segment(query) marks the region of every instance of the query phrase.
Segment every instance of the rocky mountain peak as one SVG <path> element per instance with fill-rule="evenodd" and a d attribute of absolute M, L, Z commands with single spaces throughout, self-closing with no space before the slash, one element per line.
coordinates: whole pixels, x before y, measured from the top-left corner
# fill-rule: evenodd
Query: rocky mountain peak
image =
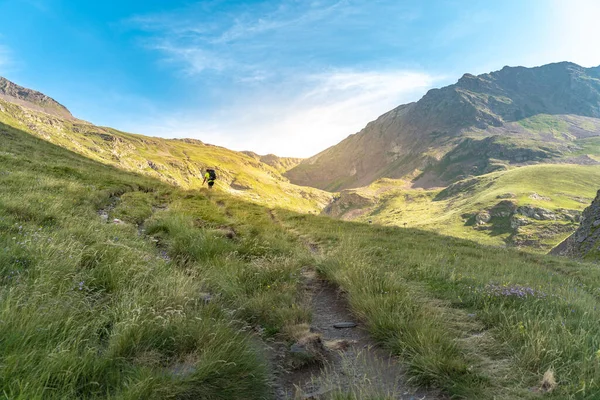
<path fill-rule="evenodd" d="M 53 99 L 37 91 L 25 88 L 14 83 L 0 76 L 0 99 L 8 101 L 36 111 L 40 111 L 49 114 L 70 119 L 74 119 L 74 118 L 68 109 Z"/>
<path fill-rule="evenodd" d="M 333 191 L 364 186 L 380 178 L 411 179 L 419 187 L 443 186 L 470 175 L 479 175 L 495 169 L 497 164 L 537 162 L 542 158 L 556 158 L 574 149 L 573 142 L 579 139 L 600 135 L 600 68 L 585 68 L 571 62 L 561 62 L 533 68 L 519 67 L 505 67 L 498 71 L 477 75 L 466 73 L 454 84 L 438 89 L 429 90 L 418 102 L 395 109 L 370 123 L 358 134 L 350 136 L 340 143 L 304 161 L 286 173 L 293 183 L 311 186 Z M 534 159 L 513 157 L 516 153 L 533 155 Z M 495 138 L 492 147 L 486 138 Z"/>

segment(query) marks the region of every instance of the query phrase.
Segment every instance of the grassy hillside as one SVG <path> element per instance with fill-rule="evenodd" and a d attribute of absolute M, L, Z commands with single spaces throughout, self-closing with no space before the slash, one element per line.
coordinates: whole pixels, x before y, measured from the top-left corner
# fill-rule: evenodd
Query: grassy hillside
<path fill-rule="evenodd" d="M 318 212 L 330 201 L 331 194 L 315 189 L 292 185 L 277 169 L 246 154 L 206 144 L 196 140 L 169 140 L 125 133 L 109 128 L 98 127 L 83 121 L 63 118 L 32 110 L 0 99 L 0 122 L 36 135 L 50 142 L 83 155 L 91 159 L 129 171 L 143 174 L 186 189 L 195 189 L 200 187 L 202 182 L 202 170 L 207 167 L 216 167 L 219 178 L 216 184 L 217 189 L 260 204 L 267 204 L 304 212 Z M 280 163 L 288 162 L 285 158 Z"/>
<path fill-rule="evenodd" d="M 563 164 L 548 164 L 527 166 L 493 173 L 461 181 L 445 189 L 425 190 L 410 189 L 405 181 L 381 180 L 365 188 L 342 192 L 340 199 L 326 210 L 337 217 L 365 222 L 369 220 L 375 223 L 419 228 L 453 236 L 466 238 L 490 245 L 516 245 L 543 252 L 547 251 L 568 236 L 577 228 L 580 214 L 594 197 L 600 181 L 600 167 Z"/>
<path fill-rule="evenodd" d="M 310 263 L 309 252 L 270 220 L 267 209 L 207 190 L 186 192 L 147 177 L 116 170 L 40 140 L 0 123 L 0 305 L 0 393 L 11 399 L 111 398 L 116 399 L 271 399 L 270 369 L 262 349 L 251 336 L 271 337 L 278 332 L 286 340 L 286 329 L 308 321 L 309 315 L 298 294 L 300 268 Z"/>
<path fill-rule="evenodd" d="M 287 226 L 307 236 L 320 245 L 326 255 L 319 262 L 318 271 L 340 286 L 347 295 L 355 313 L 365 321 L 370 332 L 382 345 L 400 356 L 415 382 L 441 387 L 456 398 L 478 399 L 596 399 L 600 397 L 600 371 L 598 364 L 600 359 L 598 286 L 600 275 L 597 265 L 578 263 L 557 258 L 483 246 L 464 240 L 451 238 L 419 230 L 384 227 L 281 212 Z"/>
<path fill-rule="evenodd" d="M 274 338 L 290 345 L 301 326 L 312 319 L 303 295 L 302 269 L 313 264 L 322 276 L 341 287 L 355 314 L 380 344 L 400 357 L 414 383 L 436 386 L 458 399 L 593 399 L 600 395 L 598 287 L 600 279 L 597 266 L 484 246 L 423 231 L 346 222 L 279 209 L 273 211 L 220 192 L 185 191 L 153 179 L 121 171 L 88 159 L 2 124 L 0 130 L 0 283 L 0 392 L 10 399 L 98 398 L 127 399 L 274 399 L 270 370 L 281 367 L 273 364 L 259 341 Z M 365 399 L 363 395 L 333 391 L 323 397 L 333 399 Z M 306 241 L 319 249 L 317 254 L 307 250 Z"/>

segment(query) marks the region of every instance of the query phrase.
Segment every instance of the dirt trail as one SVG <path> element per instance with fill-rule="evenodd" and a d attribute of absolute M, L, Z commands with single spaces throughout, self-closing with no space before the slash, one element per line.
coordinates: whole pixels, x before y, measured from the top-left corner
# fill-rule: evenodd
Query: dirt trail
<path fill-rule="evenodd" d="M 413 400 L 440 399 L 441 397 L 435 393 L 416 390 L 406 385 L 406 378 L 403 369 L 389 353 L 378 347 L 352 315 L 344 298 L 335 287 L 319 278 L 311 269 L 304 272 L 306 290 L 311 297 L 312 315 L 311 331 L 320 334 L 327 351 L 326 360 L 322 365 L 309 367 L 291 372 L 285 378 L 277 399 L 325 399 L 337 392 L 352 394 L 356 399 L 371 398 Z M 347 322 L 358 325 L 348 328 L 336 328 L 334 325 Z"/>
<path fill-rule="evenodd" d="M 365 399 L 428 400 L 445 398 L 437 392 L 418 390 L 407 385 L 405 371 L 392 355 L 376 345 L 362 325 L 352 314 L 344 295 L 332 284 L 320 278 L 312 268 L 307 268 L 303 271 L 305 295 L 310 302 L 312 314 L 310 331 L 319 334 L 325 350 L 325 362 L 290 371 L 279 371 L 276 386 L 277 400 L 302 399 L 326 399 L 337 393 L 351 394 L 354 399 Z M 292 233 L 301 237 L 311 252 L 318 253 L 319 249 L 317 245 L 309 241 L 298 232 L 288 229 Z M 284 226 L 275 213 L 271 211 L 270 215 L 274 222 Z M 339 323 L 346 323 L 354 327 L 336 328 Z"/>

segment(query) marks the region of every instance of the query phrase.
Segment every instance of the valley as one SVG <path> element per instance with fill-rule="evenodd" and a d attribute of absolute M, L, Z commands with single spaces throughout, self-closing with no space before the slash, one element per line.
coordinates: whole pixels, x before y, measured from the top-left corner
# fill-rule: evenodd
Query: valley
<path fill-rule="evenodd" d="M 127 133 L 81 121 L 51 97 L 0 80 L 0 359 L 0 392 L 8 399 L 310 399 L 543 399 L 596 399 L 600 391 L 598 363 L 600 349 L 598 244 L 599 238 L 600 126 L 593 89 L 584 103 L 565 95 L 538 104 L 509 85 L 512 97 L 503 98 L 494 82 L 515 73 L 511 69 L 478 77 L 464 76 L 455 88 L 430 91 L 421 104 L 401 106 L 367 126 L 364 132 L 307 160 L 233 151 L 192 139 L 162 139 Z M 419 121 L 430 128 L 446 122 L 455 131 L 413 132 L 412 141 L 398 143 L 408 120 L 413 121 L 425 110 L 441 119 Z M 598 70 L 560 64 L 543 69 L 552 78 L 580 71 L 589 81 L 586 86 L 574 78 L 575 89 L 596 88 Z M 376 159 L 390 163 L 372 166 L 345 150 L 364 148 L 364 161 L 377 154 L 379 144 L 394 156 Z M 219 177 L 213 190 L 201 186 L 201 170 L 216 165 Z M 518 82 L 525 85 L 536 71 L 519 71 Z M 354 157 L 353 174 L 340 173 L 348 158 Z M 476 96 L 482 85 L 495 95 Z M 386 141 L 393 132 L 397 144 Z"/>

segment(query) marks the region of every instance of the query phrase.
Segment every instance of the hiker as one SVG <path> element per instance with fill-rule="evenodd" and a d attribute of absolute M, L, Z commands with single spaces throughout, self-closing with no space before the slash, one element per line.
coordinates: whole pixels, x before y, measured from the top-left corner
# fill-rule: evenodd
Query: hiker
<path fill-rule="evenodd" d="M 202 185 L 206 182 L 208 182 L 208 186 L 210 190 L 213 187 L 214 183 L 217 178 L 216 174 L 214 169 L 210 168 L 207 168 L 206 171 Z"/>

